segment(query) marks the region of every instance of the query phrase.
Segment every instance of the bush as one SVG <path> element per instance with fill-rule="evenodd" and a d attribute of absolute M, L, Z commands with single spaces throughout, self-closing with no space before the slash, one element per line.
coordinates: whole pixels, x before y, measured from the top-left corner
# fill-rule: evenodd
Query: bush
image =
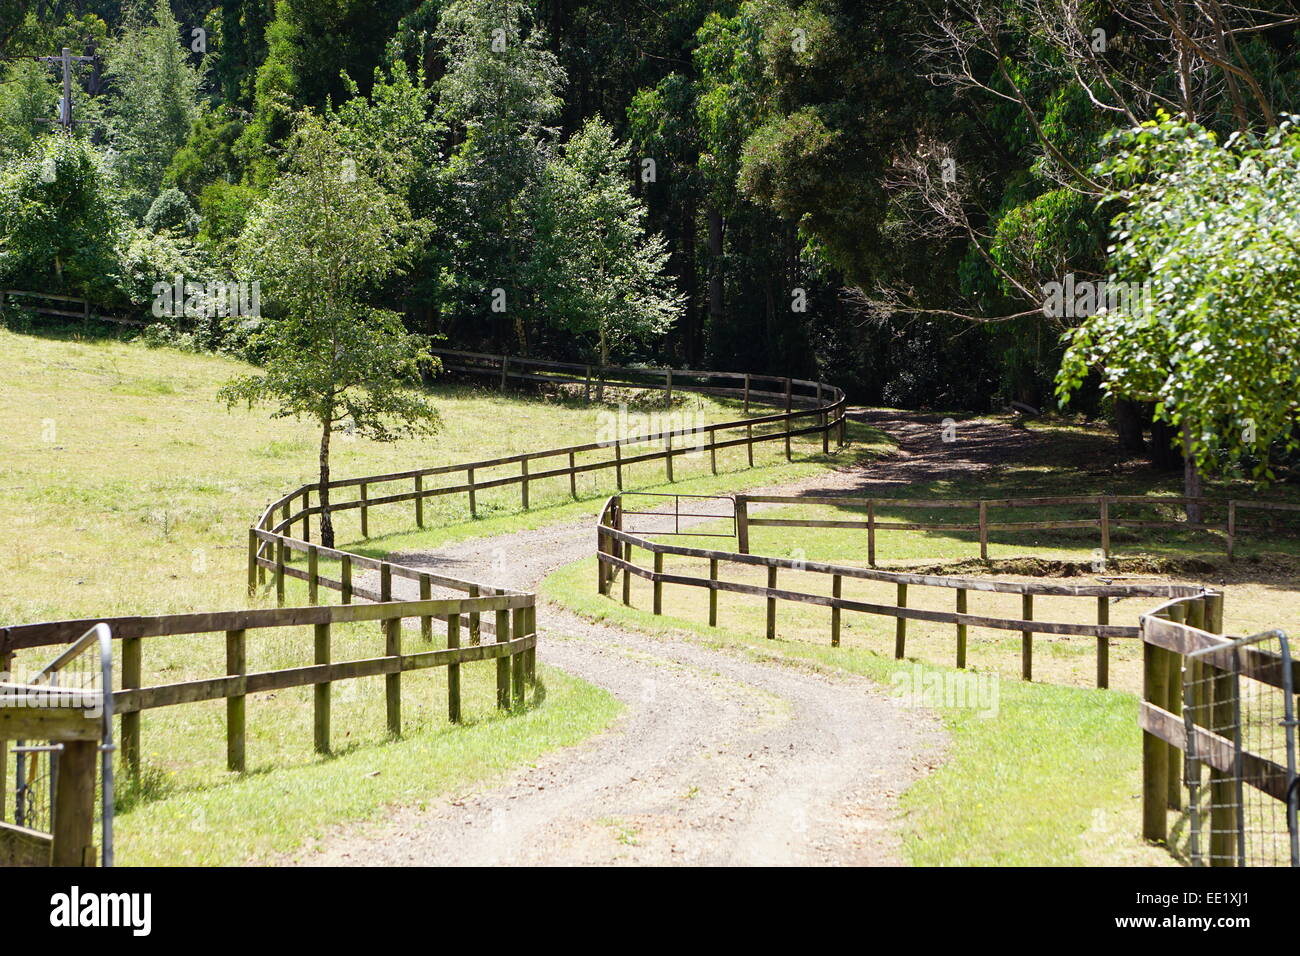
<path fill-rule="evenodd" d="M 154 233 L 168 231 L 176 235 L 193 236 L 197 233 L 199 226 L 199 216 L 184 193 L 174 187 L 165 190 L 156 197 L 144 217 L 144 225 Z"/>

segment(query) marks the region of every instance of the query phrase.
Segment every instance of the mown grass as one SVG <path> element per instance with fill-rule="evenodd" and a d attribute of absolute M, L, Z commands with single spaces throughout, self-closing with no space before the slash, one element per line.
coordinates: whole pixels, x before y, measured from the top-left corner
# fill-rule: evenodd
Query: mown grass
<path fill-rule="evenodd" d="M 1140 738 L 1136 724 L 1137 699 L 1129 693 L 1023 683 L 976 665 L 975 674 L 993 674 L 997 707 L 937 706 L 949 739 L 942 764 L 901 796 L 905 850 L 912 863 L 926 865 L 1169 865 L 1173 858 L 1140 840 Z M 723 619 L 719 628 L 709 628 L 678 602 L 682 587 L 665 596 L 666 616 L 654 616 L 641 606 L 629 608 L 594 593 L 594 559 L 582 560 L 552 573 L 543 584 L 544 596 L 587 617 L 648 632 L 682 635 L 707 644 L 764 658 L 846 671 L 901 689 L 916 674 L 914 661 L 897 662 L 879 650 L 855 642 L 838 648 L 797 638 L 787 625 L 772 642 L 746 622 Z M 950 667 L 926 663 L 925 675 L 953 675 Z"/>
<path fill-rule="evenodd" d="M 0 440 L 0 557 L 8 571 L 0 612 L 3 623 L 234 608 L 267 604 L 271 595 L 245 595 L 245 530 L 268 501 L 315 477 L 316 433 L 310 423 L 271 418 L 265 410 L 226 409 L 215 400 L 220 385 L 249 367 L 232 359 L 104 341 L 0 332 L 0 414 L 9 425 Z M 143 775 L 137 786 L 120 774 L 119 861 L 123 863 L 233 863 L 249 856 L 284 853 L 334 823 L 370 815 L 385 803 L 426 800 L 579 740 L 605 727 L 618 711 L 617 701 L 582 681 L 543 668 L 544 693 L 523 713 L 504 720 L 495 712 L 494 669 L 487 663 L 462 667 L 465 726 L 453 728 L 445 720 L 445 670 L 404 674 L 404 739 L 391 741 L 385 732 L 382 681 L 370 678 L 335 685 L 333 757 L 313 755 L 309 688 L 256 695 L 248 701 L 248 774 L 240 778 L 225 772 L 225 711 L 220 701 L 147 711 L 142 719 Z M 601 440 L 623 403 L 632 412 L 662 410 L 647 394 L 611 390 L 602 408 L 558 395 L 522 395 L 460 385 L 440 385 L 430 392 L 444 419 L 437 436 L 388 443 L 336 440 L 333 471 L 337 477 L 388 472 Z M 520 514 L 517 487 L 482 492 L 478 520 L 470 521 L 464 496 L 429 499 L 424 533 L 401 537 L 415 522 L 410 505 L 371 509 L 371 540 L 359 543 L 356 511 L 339 518 L 340 545 L 378 554 L 400 539 L 404 547 L 427 546 L 594 514 L 613 484 L 613 472 L 584 476 L 574 502 L 566 478 L 533 482 L 530 512 Z M 169 683 L 225 673 L 222 635 L 148 639 L 144 649 L 145 683 Z M 312 634 L 301 629 L 249 632 L 250 670 L 302 665 L 312 660 Z M 756 445 L 759 467 L 746 476 L 756 482 L 814 473 L 832 462 L 807 457 L 821 446 L 797 439 L 794 463 L 785 462 L 779 441 Z M 719 453 L 719 477 L 710 475 L 707 454 L 678 460 L 679 488 L 724 490 L 744 466 L 742 449 Z M 377 625 L 335 627 L 333 659 L 372 657 L 384 646 Z M 686 424 L 740 416 L 734 405 L 680 394 L 671 411 Z M 663 483 L 662 465 L 627 468 L 626 487 Z M 15 670 L 45 662 L 47 651 L 18 654 Z M 288 603 L 307 604 L 304 586 L 290 581 Z M 404 643 L 419 650 L 419 632 L 407 630 Z"/>

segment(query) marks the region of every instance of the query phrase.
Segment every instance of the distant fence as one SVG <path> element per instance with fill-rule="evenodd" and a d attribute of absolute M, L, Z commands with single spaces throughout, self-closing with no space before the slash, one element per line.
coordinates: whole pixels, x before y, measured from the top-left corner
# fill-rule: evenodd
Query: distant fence
<path fill-rule="evenodd" d="M 1093 637 L 1096 642 L 1096 683 L 1100 688 L 1109 686 L 1109 641 L 1138 638 L 1140 628 L 1109 623 L 1110 599 L 1138 597 L 1168 598 L 1204 594 L 1200 587 L 1173 584 L 1065 585 L 1013 582 L 896 572 L 734 552 L 689 548 L 657 542 L 622 529 L 623 517 L 621 495 L 610 497 L 597 522 L 598 592 L 609 596 L 618 573 L 622 572 L 622 601 L 630 605 L 631 575 L 653 582 L 653 613 L 661 615 L 663 588 L 667 584 L 706 589 L 709 593 L 709 624 L 716 627 L 719 592 L 756 596 L 766 601 L 766 637 L 775 639 L 777 601 L 829 608 L 830 645 L 839 646 L 843 612 L 854 612 L 895 618 L 895 656 L 899 660 L 906 655 L 907 621 L 912 620 L 952 624 L 955 628 L 955 663 L 958 668 L 966 667 L 968 627 L 979 627 L 1021 632 L 1022 679 L 1033 680 L 1034 634 Z M 1073 597 L 1095 601 L 1097 624 L 1035 620 L 1034 596 Z M 969 613 L 969 593 L 992 592 L 1022 595 L 1022 612 L 1020 618 L 1001 618 Z M 846 578 L 894 583 L 896 598 L 892 605 L 843 599 L 841 586 Z M 954 611 L 941 611 L 908 606 L 909 587 L 941 588 L 954 592 Z M 783 569 L 822 575 L 829 586 L 829 593 L 812 593 L 778 588 L 778 575 Z M 720 568 L 725 565 L 766 569 L 766 587 L 721 579 Z M 664 572 L 665 554 L 708 562 L 707 577 Z M 652 568 L 641 567 L 634 559 L 635 548 L 651 556 Z"/>
<path fill-rule="evenodd" d="M 890 498 L 736 495 L 736 510 L 739 551 L 749 551 L 749 528 L 760 527 L 832 528 L 866 530 L 868 546 L 868 565 L 876 565 L 876 533 L 882 530 L 910 530 L 928 532 L 961 532 L 977 534 L 981 560 L 987 561 L 990 533 L 1079 529 L 1098 530 L 1098 550 L 1109 559 L 1111 552 L 1111 530 L 1118 528 L 1190 530 L 1223 532 L 1228 557 L 1233 558 L 1237 538 L 1244 533 L 1276 533 L 1279 529 L 1260 525 L 1246 526 L 1238 523 L 1239 512 L 1249 510 L 1300 514 L 1300 503 L 1197 497 L 1106 496 L 1102 495 L 984 499 L 908 499 Z M 749 517 L 748 505 L 752 503 L 801 505 L 861 509 L 866 513 L 862 519 L 769 518 Z M 1223 510 L 1225 517 L 1221 523 L 1183 521 L 1115 515 L 1115 507 L 1189 506 L 1194 504 Z M 1049 507 L 1092 508 L 1098 516 L 1080 519 L 990 522 L 990 509 L 1032 509 Z M 947 523 L 906 522 L 879 519 L 877 511 L 897 509 L 937 510 L 946 509 L 973 512 L 974 521 Z"/>
<path fill-rule="evenodd" d="M 101 321 L 135 327 L 143 327 L 151 323 L 144 320 L 123 315 L 107 313 L 86 299 L 72 296 L 7 289 L 0 289 L 0 311 L 9 304 L 43 315 Z M 77 306 L 75 310 L 68 306 Z"/>
<path fill-rule="evenodd" d="M 1217 866 L 1300 865 L 1300 833 L 1297 829 L 1296 727 L 1295 692 L 1300 683 L 1285 634 L 1275 630 L 1243 638 L 1223 637 L 1222 596 L 1210 594 L 1174 599 L 1140 619 L 1144 658 L 1144 689 L 1139 721 L 1143 734 L 1143 837 L 1156 842 L 1169 841 L 1168 812 L 1187 810 L 1187 851 L 1193 864 Z"/>

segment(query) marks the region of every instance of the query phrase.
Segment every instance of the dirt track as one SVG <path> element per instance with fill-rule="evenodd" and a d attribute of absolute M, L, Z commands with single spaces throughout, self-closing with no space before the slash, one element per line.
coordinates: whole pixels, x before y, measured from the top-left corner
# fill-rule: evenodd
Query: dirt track
<path fill-rule="evenodd" d="M 379 823 L 339 828 L 295 857 L 298 864 L 887 864 L 900 862 L 897 795 L 941 757 L 942 736 L 934 716 L 902 707 L 886 689 L 849 675 L 832 675 L 704 646 L 687 638 L 652 637 L 583 620 L 556 606 L 539 608 L 539 659 L 609 690 L 627 709 L 613 728 L 579 747 L 549 755 L 537 765 L 475 792 L 455 794 L 428 810 L 397 809 Z M 970 424 L 959 443 L 941 442 L 938 418 L 861 414 L 900 442 L 900 456 L 862 470 L 841 471 L 763 491 L 782 494 L 824 494 L 991 466 L 1015 443 L 1033 438 L 1002 423 Z M 534 588 L 551 570 L 591 554 L 594 536 L 590 519 L 579 522 L 468 542 L 430 553 L 393 555 L 400 563 L 522 588 Z"/>

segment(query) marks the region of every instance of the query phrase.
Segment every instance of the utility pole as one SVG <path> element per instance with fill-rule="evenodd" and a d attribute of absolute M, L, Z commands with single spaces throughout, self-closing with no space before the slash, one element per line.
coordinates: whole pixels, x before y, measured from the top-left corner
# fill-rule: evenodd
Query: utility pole
<path fill-rule="evenodd" d="M 75 56 L 71 55 L 70 49 L 65 47 L 59 56 L 35 57 L 36 60 L 49 64 L 61 65 L 63 78 L 63 92 L 60 103 L 60 114 L 57 123 L 64 127 L 64 131 L 70 133 L 72 128 L 72 63 L 77 62 L 91 62 L 95 60 L 95 56 Z"/>

